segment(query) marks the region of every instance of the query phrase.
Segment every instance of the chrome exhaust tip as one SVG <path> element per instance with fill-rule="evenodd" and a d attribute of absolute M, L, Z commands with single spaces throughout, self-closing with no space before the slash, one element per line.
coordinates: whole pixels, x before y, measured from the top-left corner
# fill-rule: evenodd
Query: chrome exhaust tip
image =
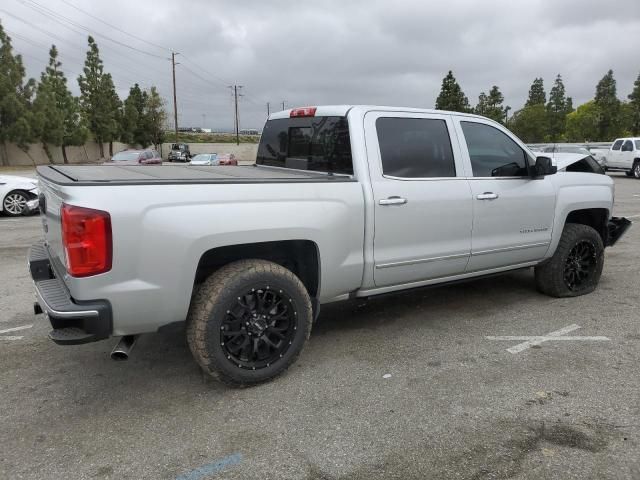
<path fill-rule="evenodd" d="M 121 338 L 112 351 L 110 356 L 112 360 L 117 361 L 124 361 L 128 360 L 130 353 L 137 341 L 139 335 L 126 335 Z"/>

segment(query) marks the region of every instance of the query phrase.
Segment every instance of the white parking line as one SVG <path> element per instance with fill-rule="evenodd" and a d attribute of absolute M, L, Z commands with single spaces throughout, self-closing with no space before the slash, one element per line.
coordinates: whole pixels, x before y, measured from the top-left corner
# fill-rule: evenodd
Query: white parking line
<path fill-rule="evenodd" d="M 533 346 L 537 346 L 548 341 L 609 341 L 610 339 L 604 336 L 567 336 L 566 334 L 581 328 L 581 327 L 575 324 L 573 324 L 543 336 L 486 336 L 485 338 L 489 340 L 506 341 L 525 341 L 507 349 L 510 353 L 515 354 L 523 351 Z"/>
<path fill-rule="evenodd" d="M 25 325 L 23 326 L 15 327 L 7 329 L 1 330 L 0 329 L 0 334 L 24 330 L 31 328 L 32 328 L 33 325 Z M 4 337 L 2 338 L 6 338 L 8 337 Z"/>
<path fill-rule="evenodd" d="M 0 340 L 20 340 L 24 338 L 23 336 L 0 336 Z"/>

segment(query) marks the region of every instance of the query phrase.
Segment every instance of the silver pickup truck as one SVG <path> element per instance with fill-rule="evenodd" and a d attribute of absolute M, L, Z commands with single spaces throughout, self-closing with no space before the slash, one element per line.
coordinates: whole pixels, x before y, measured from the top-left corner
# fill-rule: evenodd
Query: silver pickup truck
<path fill-rule="evenodd" d="M 38 168 L 44 241 L 32 247 L 28 261 L 37 292 L 36 313 L 45 312 L 52 324 L 51 339 L 64 346 L 122 336 L 112 356 L 125 359 L 137 336 L 186 319 L 186 338 L 196 360 L 206 372 L 233 386 L 260 383 L 281 373 L 299 356 L 322 304 L 479 277 L 534 266 L 538 291 L 557 297 L 582 295 L 595 290 L 602 272 L 605 246 L 613 245 L 631 223 L 624 218 L 612 218 L 614 182 L 606 175 L 577 171 L 558 171 L 549 158 L 535 157 L 521 141 L 501 125 L 480 116 L 429 110 L 367 106 L 325 106 L 294 109 L 272 114 L 264 127 L 255 165 L 216 167 L 178 166 L 47 166 Z"/>

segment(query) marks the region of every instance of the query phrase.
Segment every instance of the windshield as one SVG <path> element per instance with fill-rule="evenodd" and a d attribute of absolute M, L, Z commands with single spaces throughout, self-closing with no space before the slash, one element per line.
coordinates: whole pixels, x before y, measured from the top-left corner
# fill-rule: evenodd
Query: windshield
<path fill-rule="evenodd" d="M 111 160 L 114 161 L 131 161 L 138 160 L 139 156 L 139 152 L 120 152 L 113 156 Z"/>
<path fill-rule="evenodd" d="M 186 150 L 186 145 L 182 144 L 172 144 L 171 150 L 179 150 L 181 151 Z"/>
<path fill-rule="evenodd" d="M 192 158 L 192 162 L 203 161 L 208 161 L 211 159 L 211 155 L 207 154 L 198 154 Z"/>
<path fill-rule="evenodd" d="M 577 153 L 582 154 L 589 155 L 590 153 L 586 148 L 574 146 L 559 146 L 556 148 L 556 152 L 567 153 Z"/>

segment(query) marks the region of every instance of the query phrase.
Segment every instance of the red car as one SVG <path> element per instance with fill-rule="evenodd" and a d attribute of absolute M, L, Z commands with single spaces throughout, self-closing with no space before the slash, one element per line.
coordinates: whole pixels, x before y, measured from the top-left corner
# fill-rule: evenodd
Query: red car
<path fill-rule="evenodd" d="M 136 150 L 125 150 L 118 153 L 113 156 L 110 161 L 104 163 L 106 164 L 131 165 L 139 165 L 162 164 L 162 159 L 157 151 L 152 149 Z"/>

